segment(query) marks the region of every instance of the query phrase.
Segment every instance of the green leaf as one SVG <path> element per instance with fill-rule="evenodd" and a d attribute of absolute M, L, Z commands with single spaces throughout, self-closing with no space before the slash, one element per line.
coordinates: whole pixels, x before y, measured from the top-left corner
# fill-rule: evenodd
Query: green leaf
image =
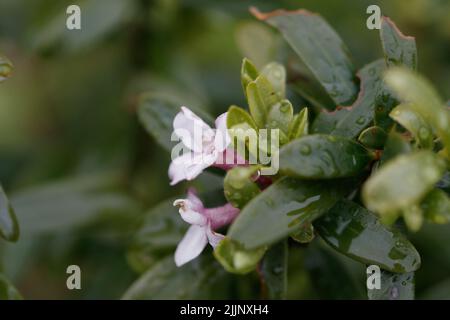
<path fill-rule="evenodd" d="M 23 299 L 19 292 L 17 290 L 8 280 L 5 276 L 0 273 L 0 300 L 21 300 Z"/>
<path fill-rule="evenodd" d="M 224 191 L 226 199 L 235 207 L 239 208 L 243 208 L 250 200 L 260 193 L 258 185 L 251 179 L 257 176 L 260 168 L 259 166 L 255 166 L 241 167 L 238 166 L 228 171 L 224 180 Z"/>
<path fill-rule="evenodd" d="M 405 68 L 396 67 L 389 70 L 386 74 L 385 79 L 387 83 L 404 102 L 409 102 L 412 110 L 416 112 L 427 121 L 432 128 L 436 131 L 438 136 L 441 138 L 446 150 L 445 154 L 450 160 L 450 112 L 443 103 L 433 87 L 428 81 L 417 74 Z"/>
<path fill-rule="evenodd" d="M 364 145 L 369 148 L 376 149 L 382 149 L 386 141 L 387 137 L 387 133 L 381 128 L 376 126 L 373 126 L 366 129 L 362 132 L 358 138 L 358 141 Z"/>
<path fill-rule="evenodd" d="M 439 189 L 435 189 L 428 194 L 423 201 L 420 206 L 423 211 L 425 218 L 434 223 L 442 224 L 450 222 L 450 199 L 446 192 Z"/>
<path fill-rule="evenodd" d="M 315 118 L 312 124 L 311 129 L 311 133 L 315 133 L 330 134 L 336 127 L 339 122 L 346 117 L 351 110 L 343 108 L 345 109 L 340 109 L 330 112 L 324 110 L 319 113 Z"/>
<path fill-rule="evenodd" d="M 242 244 L 247 249 L 254 249 L 262 246 L 269 245 L 291 234 L 301 226 L 312 221 L 324 213 L 341 197 L 349 190 L 345 182 L 339 181 L 329 181 L 325 183 L 309 181 L 301 181 L 286 177 L 273 184 L 264 191 L 250 201 L 244 208 L 229 229 L 228 236 L 232 239 Z"/>
<path fill-rule="evenodd" d="M 283 240 L 271 247 L 266 253 L 261 264 L 261 272 L 264 283 L 264 287 L 266 290 L 268 299 L 286 299 L 287 285 L 288 261 L 288 244 L 287 240 Z"/>
<path fill-rule="evenodd" d="M 172 299 L 176 300 L 183 299 L 222 299 L 227 298 L 226 294 L 229 289 L 225 288 L 229 281 L 226 272 L 210 257 L 205 255 L 179 268 L 176 267 L 172 256 L 167 257 L 156 264 L 135 281 L 125 293 L 122 299 L 129 300 L 139 300 L 146 299 L 157 300 Z"/>
<path fill-rule="evenodd" d="M 254 121 L 248 112 L 242 108 L 233 105 L 228 109 L 227 116 L 227 128 L 230 129 L 236 128 L 247 129 L 252 129 L 256 130 L 257 129 L 256 125 Z"/>
<path fill-rule="evenodd" d="M 267 123 L 266 128 L 271 129 L 280 129 L 280 143 L 283 144 L 287 142 L 289 131 L 289 127 L 293 118 L 293 109 L 292 105 L 289 101 L 285 99 L 278 103 L 277 103 L 270 108 L 267 118 Z"/>
<path fill-rule="evenodd" d="M 417 50 L 414 36 L 412 37 L 403 35 L 394 23 L 387 17 L 383 17 L 381 25 L 380 34 L 383 49 L 387 66 L 392 67 L 390 66 L 404 65 L 414 70 L 417 68 Z"/>
<path fill-rule="evenodd" d="M 60 231 L 83 226 L 99 218 L 102 214 L 119 213 L 128 216 L 137 211 L 136 202 L 123 192 L 115 191 L 120 181 L 118 175 L 104 174 L 98 174 L 89 176 L 82 176 L 50 183 L 34 187 L 15 193 L 11 197 L 11 201 L 15 209 L 20 225 L 22 233 L 27 235 L 40 233 Z"/>
<path fill-rule="evenodd" d="M 180 112 L 180 108 L 182 105 L 177 98 L 166 95 L 152 94 L 144 94 L 140 100 L 138 110 L 138 116 L 141 123 L 146 130 L 156 141 L 156 142 L 166 150 L 170 152 L 174 144 L 171 140 L 171 138 L 173 131 L 173 120 L 177 113 Z M 188 107 L 203 120 L 210 125 L 213 121 L 209 115 L 201 111 L 191 107 Z"/>
<path fill-rule="evenodd" d="M 270 13 L 261 13 L 255 8 L 251 8 L 251 11 L 256 18 L 266 22 L 279 30 L 290 45 L 312 72 L 338 106 L 339 105 L 352 103 L 357 93 L 357 87 L 354 79 L 353 66 L 348 55 L 348 49 L 337 34 L 327 23 L 323 18 L 318 15 L 305 10 L 291 11 L 278 10 Z"/>
<path fill-rule="evenodd" d="M 391 130 L 391 131 L 388 135 L 387 139 L 382 156 L 380 162 L 380 166 L 381 166 L 398 156 L 403 154 L 407 154 L 412 152 L 412 148 L 410 143 L 401 134 L 396 132 L 395 130 Z"/>
<path fill-rule="evenodd" d="M 433 187 L 435 183 L 439 181 L 446 169 L 446 163 L 442 158 L 429 151 L 421 151 L 411 154 L 399 156 L 386 164 L 368 179 L 363 187 L 362 194 L 364 202 L 369 209 L 382 215 L 405 209 L 418 203 Z"/>
<path fill-rule="evenodd" d="M 238 23 L 235 34 L 236 38 L 236 43 L 242 54 L 242 56 L 247 57 L 254 62 L 256 66 L 261 67 L 274 59 L 277 52 L 277 46 L 278 40 L 271 29 L 267 26 L 255 21 L 245 21 Z M 245 93 L 245 86 L 244 91 Z"/>
<path fill-rule="evenodd" d="M 425 149 L 433 149 L 434 144 L 433 139 L 433 133 L 432 129 L 428 124 L 417 112 L 413 111 L 414 108 L 407 104 L 401 104 L 392 110 L 389 116 L 396 121 L 413 134 L 415 138 L 418 145 Z"/>
<path fill-rule="evenodd" d="M 244 92 L 244 93 L 247 97 L 247 87 L 249 83 L 255 81 L 258 76 L 259 76 L 259 72 L 252 62 L 248 59 L 244 58 L 242 63 L 241 70 L 241 82 Z"/>
<path fill-rule="evenodd" d="M 267 78 L 263 75 L 259 75 L 256 79 L 248 84 L 246 88 L 248 102 L 250 113 L 255 122 L 259 128 L 264 128 L 266 123 L 268 113 L 272 106 L 281 101 L 281 97 L 277 95 L 272 85 Z"/>
<path fill-rule="evenodd" d="M 402 274 L 393 273 L 383 270 L 381 272 L 381 284 L 380 289 L 368 289 L 368 296 L 369 300 L 414 300 L 415 283 L 414 282 L 414 272 L 410 272 Z"/>
<path fill-rule="evenodd" d="M 361 172 L 369 163 L 373 158 L 370 152 L 361 145 L 351 140 L 345 138 L 326 135 L 314 134 L 316 135 L 308 135 L 295 140 L 280 149 L 280 172 L 286 175 L 299 178 L 310 179 L 327 179 L 354 176 Z"/>
<path fill-rule="evenodd" d="M 5 57 L 1 55 L 0 56 L 0 82 L 4 81 L 6 79 L 10 76 L 12 72 L 13 66 L 10 60 Z"/>
<path fill-rule="evenodd" d="M 345 264 L 343 262 L 340 254 L 335 252 L 322 242 L 316 241 L 308 247 L 306 252 L 305 267 L 308 271 L 315 291 L 320 299 L 331 299 L 335 300 L 348 299 L 361 299 L 363 294 L 358 286 L 358 284 L 352 276 L 352 270 Z"/>
<path fill-rule="evenodd" d="M 18 240 L 20 232 L 19 229 L 19 225 L 14 211 L 1 185 L 0 186 L 0 237 L 8 241 L 12 241 L 14 242 Z"/>
<path fill-rule="evenodd" d="M 286 71 L 283 65 L 273 62 L 268 64 L 262 69 L 261 74 L 265 75 L 266 77 L 272 85 L 276 95 L 282 99 L 286 98 L 285 97 L 286 88 Z"/>
<path fill-rule="evenodd" d="M 398 231 L 389 229 L 380 222 L 376 216 L 364 208 L 348 200 L 341 200 L 325 215 L 321 218 L 315 221 L 314 225 L 319 235 L 334 248 L 340 252 L 358 261 L 368 264 L 375 264 L 386 270 L 399 273 L 410 272 L 416 270 L 420 267 L 421 260 L 419 254 L 411 243 Z"/>
<path fill-rule="evenodd" d="M 308 134 L 309 123 L 308 120 L 309 116 L 308 115 L 308 108 L 304 107 L 299 113 L 295 115 L 291 123 L 289 130 L 289 134 L 288 136 L 289 140 L 293 140 L 301 137 Z"/>
<path fill-rule="evenodd" d="M 224 268 L 229 272 L 237 274 L 245 274 L 255 270 L 259 262 L 268 248 L 262 247 L 254 249 L 247 250 L 240 244 L 227 237 L 222 240 L 218 244 L 214 251 L 214 255 Z"/>
<path fill-rule="evenodd" d="M 332 135 L 339 135 L 344 137 L 353 138 L 357 137 L 363 129 L 365 129 L 374 119 L 375 111 L 377 103 L 378 97 L 381 93 L 380 88 L 382 85 L 382 73 L 384 72 L 385 66 L 384 61 L 380 60 L 377 60 L 365 66 L 357 73 L 361 81 L 358 99 L 353 104 L 353 105 L 347 108 L 347 112 L 343 111 L 337 111 L 334 115 L 339 119 L 331 132 Z M 386 99 L 389 97 L 385 94 Z"/>

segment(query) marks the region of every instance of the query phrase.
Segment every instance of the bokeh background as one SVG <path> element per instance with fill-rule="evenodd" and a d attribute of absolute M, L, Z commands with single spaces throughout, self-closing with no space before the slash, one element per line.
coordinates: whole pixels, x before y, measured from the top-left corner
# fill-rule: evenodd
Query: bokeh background
<path fill-rule="evenodd" d="M 290 0 L 83 0 L 0 0 L 0 51 L 13 61 L 15 68 L 12 78 L 0 85 L 0 180 L 11 199 L 19 219 L 22 238 L 15 244 L 0 243 L 0 269 L 27 299 L 118 299 L 139 275 L 139 268 L 129 253 L 133 238 L 151 208 L 163 200 L 186 192 L 186 183 L 170 188 L 167 173 L 170 157 L 142 128 L 136 114 L 138 97 L 142 92 L 151 91 L 180 97 L 189 105 L 204 109 L 215 116 L 223 112 L 232 104 L 245 106 L 240 81 L 240 64 L 244 56 L 250 57 L 259 66 L 271 60 L 281 60 L 282 40 L 273 30 L 256 21 L 247 10 L 252 4 L 264 11 L 280 8 L 292 9 L 303 8 L 318 12 L 328 20 L 346 43 L 358 68 L 382 56 L 378 31 L 366 29 L 366 7 L 371 4 L 379 4 L 383 14 L 392 18 L 404 33 L 416 37 L 419 56 L 419 71 L 430 78 L 445 100 L 450 97 L 450 0 L 360 0 L 356 1 Z M 422 256 L 423 265 L 417 274 L 417 298 L 450 298 L 450 227 L 428 226 L 411 237 Z M 326 269 L 317 264 L 304 263 L 303 250 L 291 258 L 289 298 L 328 298 L 333 290 L 343 290 L 332 279 L 336 272 L 333 262 L 325 261 Z M 67 31 L 65 27 L 66 7 L 75 3 L 82 8 L 82 31 Z M 75 263 L 82 268 L 82 290 L 69 291 L 66 287 L 66 267 Z M 206 173 L 194 184 L 200 192 L 220 185 L 220 178 Z M 365 273 L 346 259 L 342 262 L 363 291 Z M 251 277 L 239 297 L 258 298 L 257 281 Z"/>

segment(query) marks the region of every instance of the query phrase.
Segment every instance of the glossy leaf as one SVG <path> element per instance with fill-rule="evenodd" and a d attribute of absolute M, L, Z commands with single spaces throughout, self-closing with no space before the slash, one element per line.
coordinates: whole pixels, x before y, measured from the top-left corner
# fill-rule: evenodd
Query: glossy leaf
<path fill-rule="evenodd" d="M 139 103 L 138 116 L 141 123 L 146 130 L 156 141 L 161 147 L 170 152 L 175 142 L 171 142 L 171 138 L 173 130 L 173 120 L 176 114 L 179 112 L 182 105 L 177 98 L 171 97 L 167 95 L 147 94 L 142 97 Z M 202 111 L 196 109 L 189 105 L 189 108 L 208 124 L 214 123 L 209 115 Z"/>
<path fill-rule="evenodd" d="M 224 268 L 229 272 L 237 274 L 245 274 L 255 270 L 259 262 L 262 258 L 267 249 L 266 247 L 262 247 L 254 249 L 246 249 L 240 244 L 227 237 L 217 245 L 214 251 L 214 255 Z"/>
<path fill-rule="evenodd" d="M 372 158 L 371 153 L 361 145 L 351 140 L 345 138 L 326 135 L 308 135 L 295 140 L 280 149 L 280 172 L 286 175 L 299 178 L 310 179 L 325 179 L 354 176 L 361 172 L 368 165 Z"/>
<path fill-rule="evenodd" d="M 314 289 L 320 299 L 331 299 L 335 300 L 348 299 L 362 299 L 362 294 L 361 290 L 358 286 L 358 282 L 353 278 L 352 271 L 341 259 L 342 255 L 336 252 L 332 252 L 333 250 L 325 247 L 326 245 L 319 241 L 316 241 L 307 247 L 305 262 L 305 267 L 309 273 Z"/>
<path fill-rule="evenodd" d="M 406 36 L 399 30 L 392 20 L 387 17 L 382 18 L 380 33 L 381 40 L 386 62 L 389 67 L 393 66 L 404 65 L 412 69 L 417 69 L 417 49 L 414 37 Z"/>
<path fill-rule="evenodd" d="M 18 240 L 19 236 L 19 224 L 14 211 L 1 185 L 0 186 L 0 237 L 8 241 L 12 241 L 14 242 Z"/>
<path fill-rule="evenodd" d="M 362 194 L 366 206 L 371 210 L 381 214 L 387 214 L 399 210 L 406 209 L 410 206 L 418 203 L 433 187 L 436 182 L 438 182 L 445 171 L 446 165 L 443 159 L 429 151 L 420 151 L 412 154 L 402 155 L 397 157 L 386 164 L 368 179 L 363 187 Z"/>
<path fill-rule="evenodd" d="M 348 55 L 348 50 L 338 35 L 328 24 L 323 18 L 318 15 L 305 10 L 289 11 L 279 10 L 268 13 L 261 13 L 255 8 L 251 8 L 252 14 L 260 20 L 264 21 L 278 29 L 290 45 L 312 72 L 334 101 L 339 105 L 352 103 L 357 93 L 357 87 L 354 80 L 353 67 Z"/>
<path fill-rule="evenodd" d="M 386 141 L 387 137 L 387 133 L 381 128 L 376 126 L 373 126 L 366 129 L 362 132 L 361 133 L 358 139 L 359 142 L 369 148 L 376 149 L 382 149 Z"/>
<path fill-rule="evenodd" d="M 364 129 L 374 120 L 375 110 L 382 83 L 382 73 L 384 72 L 385 66 L 384 61 L 378 60 L 365 66 L 357 73 L 361 81 L 359 94 L 357 100 L 348 108 L 348 112 L 344 112 L 336 111 L 340 114 L 335 114 L 335 116 L 340 118 L 331 132 L 332 135 L 339 135 L 344 137 L 353 138 L 357 137 L 363 129 Z"/>
<path fill-rule="evenodd" d="M 441 224 L 450 222 L 450 199 L 448 195 L 443 191 L 439 189 L 435 189 L 428 194 L 420 205 L 426 219 L 435 223 Z"/>
<path fill-rule="evenodd" d="M 9 281 L 5 276 L 0 273 L 0 300 L 21 300 L 23 299 L 19 292 L 17 290 Z"/>
<path fill-rule="evenodd" d="M 252 249 L 271 244 L 282 238 L 287 236 L 292 233 L 305 223 L 309 223 L 324 213 L 342 196 L 347 192 L 349 192 L 345 183 L 341 181 L 329 181 L 325 183 L 309 181 L 302 181 L 286 177 L 273 184 L 249 202 L 244 208 L 229 229 L 228 236 L 232 239 L 242 244 L 246 249 Z"/>
<path fill-rule="evenodd" d="M 433 139 L 433 133 L 432 129 L 424 119 L 420 115 L 416 113 L 410 105 L 406 104 L 401 104 L 392 110 L 390 116 L 405 128 L 413 134 L 416 140 L 417 144 L 423 148 L 428 149 L 432 149 L 434 144 Z"/>
<path fill-rule="evenodd" d="M 393 272 L 402 273 L 417 270 L 420 266 L 421 260 L 419 254 L 411 243 L 398 231 L 389 229 L 381 223 L 376 216 L 364 208 L 348 200 L 342 200 L 329 210 L 326 215 L 316 221 L 314 225 L 319 235 L 334 248 L 340 252 L 358 261 L 368 264 L 375 264 L 386 270 Z"/>
<path fill-rule="evenodd" d="M 388 271 L 382 270 L 381 273 L 381 284 L 380 289 L 368 289 L 368 296 L 369 300 L 414 300 L 415 292 L 415 285 L 414 272 L 410 272 L 402 274 L 392 273 Z"/>
<path fill-rule="evenodd" d="M 259 166 L 255 166 L 241 167 L 238 166 L 228 171 L 224 180 L 224 191 L 226 199 L 235 207 L 239 208 L 243 208 L 250 200 L 260 193 L 260 190 L 256 183 L 253 180 L 258 176 Z"/>
<path fill-rule="evenodd" d="M 272 246 L 266 253 L 261 264 L 261 274 L 264 282 L 264 286 L 266 293 L 268 299 L 286 299 L 287 286 L 288 260 L 288 244 L 287 240 L 283 240 Z"/>
<path fill-rule="evenodd" d="M 228 276 L 221 266 L 209 257 L 203 256 L 179 268 L 175 266 L 172 255 L 159 262 L 147 271 L 131 285 L 122 298 L 126 300 L 137 300 L 150 299 L 154 300 L 167 299 L 222 299 L 226 298 L 226 289 Z"/>
<path fill-rule="evenodd" d="M 304 107 L 299 113 L 295 115 L 291 123 L 289 130 L 289 137 L 288 135 L 289 140 L 291 140 L 302 137 L 303 136 L 308 134 L 309 128 L 309 123 L 308 108 Z"/>
<path fill-rule="evenodd" d="M 404 102 L 409 102 L 412 110 L 416 112 L 427 121 L 441 139 L 446 149 L 445 154 L 450 159 L 450 112 L 443 103 L 433 87 L 425 79 L 413 72 L 405 68 L 393 68 L 386 73 L 385 79 L 387 83 Z"/>
<path fill-rule="evenodd" d="M 267 117 L 267 121 L 266 128 L 271 129 L 280 129 L 280 144 L 283 144 L 287 142 L 289 131 L 289 127 L 293 118 L 293 108 L 291 103 L 287 100 L 282 100 L 281 102 L 277 103 L 271 107 Z"/>
<path fill-rule="evenodd" d="M 0 82 L 4 81 L 4 80 L 10 76 L 12 72 L 13 66 L 10 60 L 5 57 L 1 55 L 0 56 Z"/>

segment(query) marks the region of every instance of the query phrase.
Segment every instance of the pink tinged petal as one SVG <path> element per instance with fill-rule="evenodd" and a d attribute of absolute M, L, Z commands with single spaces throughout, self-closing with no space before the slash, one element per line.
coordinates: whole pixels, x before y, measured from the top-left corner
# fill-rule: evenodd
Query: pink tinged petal
<path fill-rule="evenodd" d="M 220 241 L 224 239 L 225 236 L 221 234 L 217 233 L 212 230 L 210 225 L 208 225 L 206 229 L 206 236 L 207 234 L 208 241 L 213 248 L 216 248 Z"/>
<path fill-rule="evenodd" d="M 207 217 L 211 224 L 212 229 L 216 230 L 224 226 L 229 225 L 237 217 L 239 213 L 239 209 L 232 206 L 232 205 L 228 203 L 223 206 L 214 208 L 205 209 L 204 215 Z"/>
<path fill-rule="evenodd" d="M 228 148 L 221 153 L 220 153 L 216 160 L 216 161 L 213 166 L 220 168 L 224 170 L 228 170 L 234 167 L 239 165 L 243 166 L 247 166 L 248 165 L 247 161 L 231 148 Z"/>
<path fill-rule="evenodd" d="M 205 227 L 195 226 L 197 225 L 192 225 L 188 230 L 183 238 L 179 243 L 175 252 L 175 263 L 178 267 L 198 257 L 208 243 L 208 239 L 206 233 Z"/>
<path fill-rule="evenodd" d="M 180 138 L 185 146 L 192 150 L 196 152 L 202 152 L 204 146 L 205 140 L 212 140 L 214 136 L 214 132 L 205 122 L 186 107 L 182 106 L 180 111 L 175 117 L 173 122 L 173 126 L 175 134 Z"/>
<path fill-rule="evenodd" d="M 204 209 L 204 206 L 202 202 L 198 197 L 196 192 L 194 188 L 189 188 L 187 194 L 187 198 L 191 203 L 192 207 L 191 205 L 192 210 L 194 210 L 201 213 Z"/>
<path fill-rule="evenodd" d="M 215 120 L 216 130 L 214 142 L 215 149 L 219 152 L 221 152 L 225 150 L 229 145 L 231 143 L 231 139 L 228 133 L 226 122 L 227 117 L 227 113 L 224 113 L 221 115 Z"/>
<path fill-rule="evenodd" d="M 207 219 L 205 216 L 198 212 L 193 209 L 194 205 L 192 202 L 187 199 L 178 199 L 174 201 L 173 205 L 179 207 L 179 212 L 183 220 L 190 224 L 195 225 L 203 226 L 206 225 Z"/>

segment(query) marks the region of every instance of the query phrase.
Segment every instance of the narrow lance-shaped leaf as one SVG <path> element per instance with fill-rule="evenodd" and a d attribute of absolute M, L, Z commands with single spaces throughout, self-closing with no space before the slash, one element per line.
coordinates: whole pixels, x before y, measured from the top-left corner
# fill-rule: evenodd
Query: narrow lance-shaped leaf
<path fill-rule="evenodd" d="M 429 125 L 417 112 L 413 111 L 414 108 L 407 104 L 401 104 L 392 110 L 390 116 L 405 128 L 411 132 L 414 136 L 417 144 L 423 148 L 428 149 L 432 149 L 434 145 L 433 138 L 433 133 L 432 129 Z"/>
<path fill-rule="evenodd" d="M 10 241 L 17 241 L 19 236 L 19 225 L 14 211 L 1 185 L 0 186 L 0 236 L 4 239 Z"/>
<path fill-rule="evenodd" d="M 329 181 L 326 183 L 311 181 L 302 181 L 286 177 L 276 182 L 250 201 L 243 209 L 240 214 L 231 226 L 228 233 L 229 237 L 245 246 L 248 250 L 271 244 L 291 234 L 305 223 L 309 223 L 324 213 L 335 204 L 336 201 L 345 194 L 350 191 L 346 181 Z"/>
<path fill-rule="evenodd" d="M 420 76 L 413 72 L 405 68 L 393 68 L 386 73 L 385 79 L 387 83 L 404 102 L 409 102 L 411 109 L 421 115 L 437 133 L 442 140 L 445 147 L 445 154 L 450 160 L 450 112 L 444 104 L 430 83 Z"/>
<path fill-rule="evenodd" d="M 286 299 L 288 264 L 288 244 L 287 240 L 283 240 L 272 246 L 266 253 L 261 264 L 261 267 L 260 271 L 263 278 L 265 288 L 268 299 Z"/>
<path fill-rule="evenodd" d="M 308 114 L 308 108 L 304 107 L 299 113 L 295 115 L 291 123 L 289 130 L 289 137 L 288 135 L 289 140 L 292 140 L 303 136 L 308 134 L 309 129 Z"/>
<path fill-rule="evenodd" d="M 252 62 L 244 57 L 241 68 L 241 82 L 243 89 L 245 95 L 247 95 L 247 85 L 251 82 L 255 80 L 259 76 L 259 72 Z"/>
<path fill-rule="evenodd" d="M 380 288 L 368 289 L 368 296 L 369 300 L 414 300 L 415 292 L 414 272 L 410 272 L 402 274 L 392 273 L 388 271 L 383 270 L 381 271 Z"/>
<path fill-rule="evenodd" d="M 362 171 L 369 163 L 373 158 L 372 154 L 366 148 L 350 139 L 328 135 L 308 135 L 295 140 L 280 149 L 280 172 L 286 175 L 299 178 L 314 179 L 325 179 L 354 176 Z"/>
<path fill-rule="evenodd" d="M 417 204 L 433 187 L 440 179 L 444 173 L 447 165 L 443 159 L 430 151 L 423 150 L 412 154 L 398 156 L 386 164 L 368 179 L 363 187 L 362 193 L 363 199 L 367 207 L 371 210 L 381 214 L 389 214 L 396 211 L 406 209 L 412 205 Z"/>
<path fill-rule="evenodd" d="M 348 51 L 345 45 L 337 34 L 328 24 L 323 18 L 318 15 L 305 10 L 291 11 L 278 10 L 268 13 L 262 13 L 257 9 L 252 6 L 251 11 L 255 17 L 273 26 L 279 30 L 290 45 L 312 72 L 334 101 L 339 105 L 352 103 L 357 93 L 357 87 L 354 80 L 353 67 L 352 63 L 349 58 Z"/>
<path fill-rule="evenodd" d="M 399 30 L 392 20 L 387 17 L 383 17 L 381 25 L 380 34 L 381 40 L 386 62 L 389 67 L 391 66 L 404 65 L 414 70 L 417 66 L 417 51 L 415 39 L 414 37 L 406 36 Z"/>
<path fill-rule="evenodd" d="M 376 216 L 364 208 L 348 200 L 341 200 L 325 215 L 314 223 L 316 229 L 320 236 L 334 248 L 340 252 L 354 259 L 367 264 L 375 264 L 389 271 L 402 273 L 417 270 L 420 266 L 421 260 L 417 251 L 411 243 L 399 232 L 395 230 L 391 230 L 382 224 Z"/>

